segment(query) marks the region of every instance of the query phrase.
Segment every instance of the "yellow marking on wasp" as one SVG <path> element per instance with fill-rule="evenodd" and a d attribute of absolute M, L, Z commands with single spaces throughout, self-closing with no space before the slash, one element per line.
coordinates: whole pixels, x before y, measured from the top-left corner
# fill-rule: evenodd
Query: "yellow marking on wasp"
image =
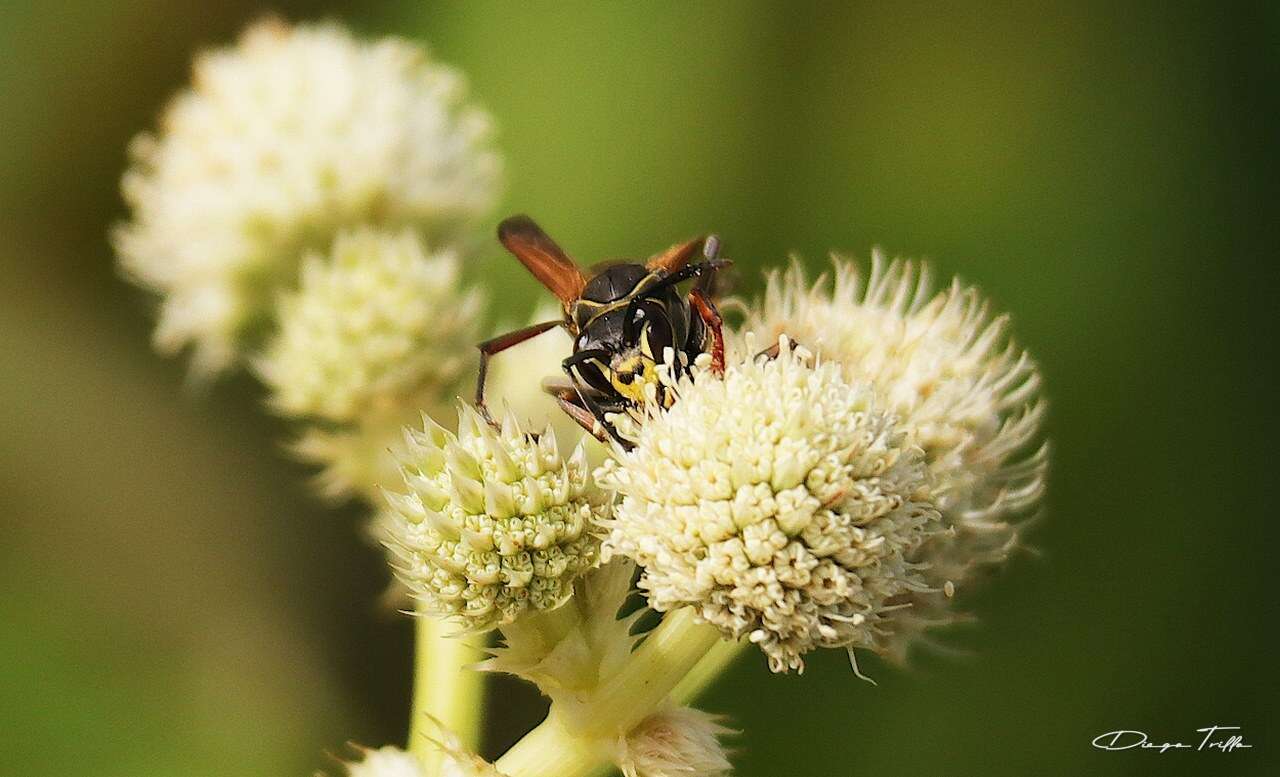
<path fill-rule="evenodd" d="M 637 404 L 644 403 L 649 392 L 656 391 L 659 384 L 659 378 L 656 364 L 652 359 L 636 354 L 618 361 L 609 372 L 610 382 L 620 395 Z M 646 390 L 646 386 L 653 386 L 653 389 Z"/>

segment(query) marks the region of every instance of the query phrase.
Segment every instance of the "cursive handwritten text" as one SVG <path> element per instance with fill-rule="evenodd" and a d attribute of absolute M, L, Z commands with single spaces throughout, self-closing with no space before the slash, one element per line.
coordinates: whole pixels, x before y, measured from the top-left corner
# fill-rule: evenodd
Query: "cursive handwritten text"
<path fill-rule="evenodd" d="M 1203 735 L 1193 743 L 1187 743 L 1175 741 L 1155 742 L 1145 732 L 1133 730 L 1116 730 L 1099 735 L 1092 740 L 1093 747 L 1103 750 L 1113 751 L 1137 749 L 1157 751 L 1163 753 L 1179 750 L 1208 751 L 1217 750 L 1226 753 L 1239 749 L 1247 749 L 1253 746 L 1244 742 L 1243 735 L 1238 733 L 1242 727 L 1215 725 L 1197 729 L 1195 733 Z"/>

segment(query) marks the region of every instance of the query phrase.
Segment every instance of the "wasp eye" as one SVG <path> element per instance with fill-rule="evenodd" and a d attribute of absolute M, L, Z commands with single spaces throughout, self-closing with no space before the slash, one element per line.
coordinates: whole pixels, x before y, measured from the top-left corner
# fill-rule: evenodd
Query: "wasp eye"
<path fill-rule="evenodd" d="M 633 381 L 635 376 L 634 373 L 627 372 L 616 373 L 616 378 L 618 382 L 624 385 L 630 385 Z"/>

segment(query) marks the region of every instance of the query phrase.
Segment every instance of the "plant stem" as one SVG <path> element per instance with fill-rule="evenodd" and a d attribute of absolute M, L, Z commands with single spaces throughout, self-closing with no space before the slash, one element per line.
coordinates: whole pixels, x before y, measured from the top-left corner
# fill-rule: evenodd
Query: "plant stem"
<path fill-rule="evenodd" d="M 482 652 L 461 638 L 448 636 L 456 631 L 456 627 L 441 618 L 420 613 L 416 619 L 414 684 L 408 749 L 423 763 L 427 774 L 435 774 L 439 768 L 441 753 L 432 741 L 439 739 L 437 722 L 457 735 L 465 747 L 474 751 L 479 740 L 484 675 L 467 667 L 483 659 Z"/>
<path fill-rule="evenodd" d="M 694 701 L 720 677 L 746 649 L 751 643 L 744 638 L 737 641 L 722 640 L 716 643 L 671 692 L 672 700 L 679 704 L 688 704 Z"/>
<path fill-rule="evenodd" d="M 612 764 L 611 752 L 613 741 L 576 736 L 566 729 L 553 709 L 546 719 L 523 738 L 496 762 L 495 767 L 504 777 L 597 777 L 608 772 Z"/>
<path fill-rule="evenodd" d="M 720 640 L 720 633 L 709 625 L 696 623 L 692 609 L 684 608 L 667 615 L 618 672 L 592 691 L 589 697 L 576 701 L 555 703 L 546 721 L 521 740 L 496 763 L 497 770 L 509 777 L 590 777 L 609 767 L 611 749 L 618 737 L 624 735 L 662 704 L 681 681 Z"/>

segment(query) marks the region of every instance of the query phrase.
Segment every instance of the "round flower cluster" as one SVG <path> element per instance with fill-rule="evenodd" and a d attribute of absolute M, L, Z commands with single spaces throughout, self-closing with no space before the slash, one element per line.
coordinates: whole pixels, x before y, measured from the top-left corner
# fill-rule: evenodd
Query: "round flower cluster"
<path fill-rule="evenodd" d="M 923 586 L 908 558 L 934 529 L 939 515 L 931 503 L 923 459 L 863 384 L 848 384 L 836 363 L 813 363 L 782 338 L 777 358 L 760 357 L 730 364 L 721 380 L 703 369 L 677 383 L 678 401 L 666 412 L 650 408 L 643 423 L 621 427 L 635 447 L 621 450 L 596 473 L 599 484 L 620 494 L 604 552 L 627 555 L 644 569 L 640 584 L 657 611 L 693 605 L 700 617 L 734 639 L 746 635 L 766 653 L 773 672 L 803 668 L 802 654 L 818 647 L 871 647 L 890 600 Z"/>
<path fill-rule="evenodd" d="M 356 748 L 362 760 L 345 764 L 348 777 L 428 777 L 428 770 L 415 754 L 390 746 L 385 746 L 378 749 Z M 435 777 L 503 777 L 493 766 L 464 748 L 456 735 L 446 730 L 442 730 L 436 743 L 439 750 L 440 763 Z"/>
<path fill-rule="evenodd" d="M 422 763 L 411 753 L 392 746 L 385 746 L 378 749 L 356 748 L 362 758 L 358 761 L 345 764 L 348 777 L 423 777 Z"/>
<path fill-rule="evenodd" d="M 584 449 L 580 444 L 568 460 L 563 460 L 550 427 L 538 435 L 524 433 L 509 413 L 498 432 L 470 407 L 461 408 L 458 436 L 451 434 L 425 417 L 423 430 L 408 430 L 400 463 L 407 493 L 385 493 L 392 512 L 388 519 L 389 546 L 398 559 L 397 574 L 428 612 L 454 617 L 469 631 L 481 631 L 512 621 L 527 609 L 551 610 L 571 596 L 573 579 L 597 563 L 600 540 L 593 528 L 608 515 L 608 505 L 588 486 L 589 474 Z"/>
<path fill-rule="evenodd" d="M 410 229 L 394 235 L 365 230 L 339 235 L 329 258 L 314 253 L 304 261 L 299 290 L 283 295 L 278 306 L 279 329 L 256 366 L 273 393 L 272 404 L 284 415 L 310 416 L 336 422 L 350 422 L 367 416 L 377 403 L 394 404 L 412 394 L 432 389 L 432 395 L 442 395 L 455 382 L 465 365 L 461 345 L 475 342 L 480 304 L 478 293 L 459 290 L 457 257 L 450 251 L 427 256 L 419 239 Z"/>
<path fill-rule="evenodd" d="M 869 276 L 864 279 L 856 263 L 834 259 L 834 284 L 824 277 L 811 284 L 798 264 L 784 274 L 770 276 L 764 302 L 750 314 L 742 329 L 770 337 L 784 332 L 824 357 L 842 363 L 847 379 L 868 381 L 916 444 L 922 448 L 947 531 L 934 534 L 912 557 L 921 564 L 931 587 L 950 591 L 971 577 L 976 567 L 1004 560 L 1017 540 L 1017 519 L 1035 511 L 1043 494 L 1048 462 L 1047 446 L 1040 444 L 1044 405 L 1039 396 L 1041 377 L 1031 357 L 1008 338 L 1008 316 L 993 316 L 990 304 L 978 290 L 955 281 L 944 291 L 933 294 L 927 266 L 897 260 L 889 262 L 876 250 Z M 912 606 L 885 635 L 881 650 L 902 657 L 911 638 L 930 624 L 947 621 L 945 598 L 933 594 L 904 597 Z"/>
<path fill-rule="evenodd" d="M 163 297 L 154 341 L 166 353 L 194 344 L 193 368 L 206 374 L 226 367 L 238 357 L 244 340 L 267 315 L 277 289 L 290 286 L 300 257 L 308 250 L 327 250 L 340 228 L 366 224 L 392 229 L 408 225 L 423 230 L 435 245 L 454 240 L 497 200 L 500 162 L 489 146 L 490 122 L 486 114 L 466 104 L 466 88 L 457 72 L 429 60 L 421 47 L 395 38 L 364 44 L 336 24 L 290 26 L 270 20 L 249 28 L 236 46 L 206 53 L 196 60 L 192 87 L 178 95 L 165 110 L 157 133 L 138 136 L 131 146 L 132 166 L 123 179 L 123 190 L 134 219 L 118 229 L 114 239 L 126 274 Z"/>

